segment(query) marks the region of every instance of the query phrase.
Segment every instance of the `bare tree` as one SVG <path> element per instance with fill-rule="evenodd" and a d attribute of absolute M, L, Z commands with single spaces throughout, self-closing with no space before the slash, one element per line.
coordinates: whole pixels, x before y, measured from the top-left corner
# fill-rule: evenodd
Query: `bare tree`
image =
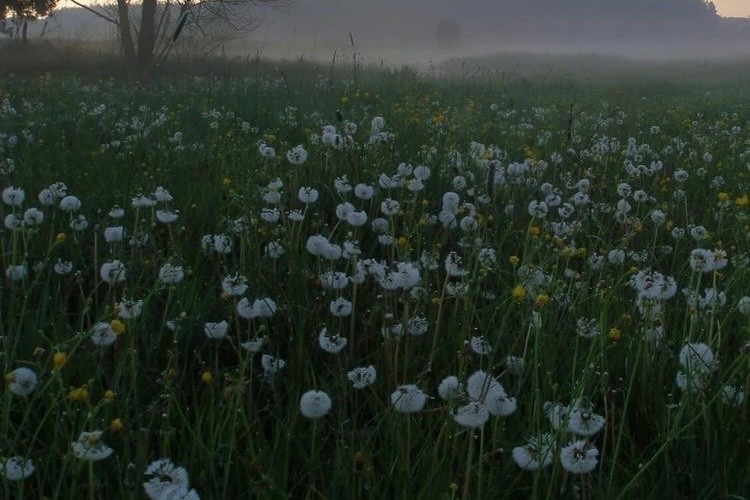
<path fill-rule="evenodd" d="M 160 2 L 156 0 L 117 0 L 116 5 L 91 7 L 81 3 L 77 0 L 71 0 L 77 5 L 94 13 L 103 19 L 118 26 L 120 46 L 128 62 L 135 65 L 148 66 L 157 58 L 166 55 L 174 44 L 186 30 L 192 30 L 206 37 L 217 31 L 209 28 L 221 25 L 224 30 L 236 33 L 247 31 L 257 26 L 259 20 L 254 14 L 253 8 L 261 5 L 276 6 L 289 4 L 292 0 L 168 0 Z"/>
<path fill-rule="evenodd" d="M 16 38 L 21 38 L 26 42 L 29 21 L 33 21 L 49 15 L 56 5 L 58 0 L 0 0 L 0 20 L 4 21 L 9 18 L 16 28 L 13 33 Z"/>

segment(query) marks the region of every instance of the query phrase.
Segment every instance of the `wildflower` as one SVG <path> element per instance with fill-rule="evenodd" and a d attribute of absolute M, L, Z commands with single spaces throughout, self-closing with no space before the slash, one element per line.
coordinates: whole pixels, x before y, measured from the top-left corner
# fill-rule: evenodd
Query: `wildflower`
<path fill-rule="evenodd" d="M 577 435 L 586 437 L 595 435 L 604 427 L 605 421 L 604 417 L 594 413 L 585 405 L 575 405 L 568 415 L 568 430 Z"/>
<path fill-rule="evenodd" d="M 156 199 L 157 202 L 168 202 L 173 200 L 173 196 L 170 194 L 168 190 L 160 186 L 155 189 L 155 190 L 152 196 Z"/>
<path fill-rule="evenodd" d="M 463 386 L 460 382 L 456 376 L 448 376 L 442 380 L 438 387 L 438 395 L 444 400 L 448 401 L 457 398 L 464 390 Z"/>
<path fill-rule="evenodd" d="M 160 209 L 155 212 L 155 215 L 158 221 L 165 224 L 169 224 L 177 220 L 179 216 L 177 212 L 172 211 L 168 210 Z"/>
<path fill-rule="evenodd" d="M 23 189 L 11 186 L 6 188 L 2 192 L 2 200 L 6 205 L 13 206 L 21 206 L 25 198 L 25 193 Z"/>
<path fill-rule="evenodd" d="M 81 205 L 81 201 L 77 197 L 73 196 L 66 196 L 61 199 L 59 206 L 63 211 L 70 212 L 80 209 Z"/>
<path fill-rule="evenodd" d="M 251 339 L 251 340 L 244 342 L 240 344 L 242 348 L 249 352 L 256 353 L 260 351 L 265 343 L 265 337 L 261 337 L 259 338 Z"/>
<path fill-rule="evenodd" d="M 318 200 L 319 194 L 318 190 L 311 187 L 300 187 L 298 193 L 298 198 L 302 203 L 306 204 L 310 204 L 314 203 Z"/>
<path fill-rule="evenodd" d="M 465 276 L 470 273 L 461 267 L 462 260 L 460 256 L 455 252 L 450 252 L 446 257 L 444 265 L 447 273 L 449 277 L 461 277 Z"/>
<path fill-rule="evenodd" d="M 320 332 L 318 338 L 320 347 L 325 351 L 332 354 L 336 354 L 345 348 L 348 342 L 346 338 L 336 334 L 332 334 L 324 327 Z"/>
<path fill-rule="evenodd" d="M 744 401 L 745 397 L 745 392 L 731 385 L 724 385 L 721 389 L 722 400 L 726 405 L 731 406 L 737 408 L 741 407 Z"/>
<path fill-rule="evenodd" d="M 12 371 L 5 376 L 9 391 L 14 394 L 20 396 L 26 396 L 32 393 L 35 389 L 38 383 L 38 377 L 34 371 L 25 367 L 20 367 Z"/>
<path fill-rule="evenodd" d="M 281 371 L 286 366 L 286 362 L 282 359 L 273 356 L 268 354 L 264 354 L 261 358 L 261 365 L 267 374 L 275 374 Z"/>
<path fill-rule="evenodd" d="M 101 440 L 102 431 L 95 431 L 91 432 L 82 432 L 77 440 L 70 445 L 75 456 L 83 460 L 96 461 L 106 459 L 113 453 L 113 449 L 105 445 Z"/>
<path fill-rule="evenodd" d="M 376 371 L 373 365 L 357 367 L 347 373 L 347 377 L 352 384 L 353 388 L 357 389 L 361 389 L 373 384 L 376 379 Z"/>
<path fill-rule="evenodd" d="M 114 226 L 105 228 L 104 233 L 104 238 L 107 243 L 119 242 L 123 240 L 124 234 L 124 228 L 121 226 Z"/>
<path fill-rule="evenodd" d="M 347 300 L 342 297 L 340 297 L 330 302 L 329 309 L 332 315 L 336 317 L 345 317 L 350 315 L 352 311 L 353 306 L 351 302 Z"/>
<path fill-rule="evenodd" d="M 576 474 L 582 474 L 591 472 L 596 466 L 598 462 L 597 457 L 599 453 L 597 448 L 583 440 L 579 440 L 571 443 L 561 449 L 560 456 L 561 464 L 566 471 Z"/>
<path fill-rule="evenodd" d="M 236 275 L 227 276 L 223 279 L 221 287 L 223 292 L 231 296 L 240 296 L 244 294 L 248 288 L 247 283 L 247 278 L 238 274 L 234 274 Z"/>
<path fill-rule="evenodd" d="M 73 388 L 68 394 L 68 399 L 73 402 L 85 402 L 88 398 L 88 391 L 86 387 L 82 386 L 83 387 Z"/>
<path fill-rule="evenodd" d="M 105 262 L 100 269 L 100 276 L 102 280 L 109 284 L 114 284 L 125 280 L 126 274 L 126 269 L 123 263 L 118 260 L 112 260 L 114 261 Z"/>
<path fill-rule="evenodd" d="M 115 319 L 110 322 L 110 327 L 115 334 L 120 335 L 125 332 L 126 327 L 124 323 L 117 319 Z"/>
<path fill-rule="evenodd" d="M 178 265 L 174 265 L 170 263 L 166 263 L 160 268 L 159 273 L 159 280 L 161 283 L 171 285 L 180 283 L 184 279 L 185 273 L 182 267 Z"/>
<path fill-rule="evenodd" d="M 421 411 L 426 403 L 428 397 L 415 385 L 408 384 L 410 385 L 400 385 L 391 395 L 391 401 L 396 411 L 402 413 L 413 413 Z"/>
<path fill-rule="evenodd" d="M 386 216 L 392 216 L 398 214 L 399 210 L 400 210 L 400 206 L 399 202 L 390 198 L 388 198 L 381 202 L 381 212 Z"/>
<path fill-rule="evenodd" d="M 746 315 L 750 315 L 750 296 L 744 296 L 739 299 L 737 306 L 738 311 L 743 314 Z"/>
<path fill-rule="evenodd" d="M 117 304 L 118 316 L 123 319 L 134 319 L 140 316 L 142 312 L 143 306 L 143 300 L 136 300 L 123 298 L 121 302 Z"/>
<path fill-rule="evenodd" d="M 472 336 L 470 340 L 470 345 L 473 352 L 479 355 L 487 355 L 492 352 L 492 348 L 488 341 L 482 336 Z"/>
<path fill-rule="evenodd" d="M 98 346 L 108 346 L 115 342 L 117 335 L 110 323 L 104 322 L 100 322 L 95 324 L 90 335 L 91 341 Z"/>
<path fill-rule="evenodd" d="M 368 185 L 359 183 L 355 186 L 354 191 L 354 195 L 359 199 L 364 200 L 368 200 L 372 198 L 374 194 L 374 188 Z"/>
<path fill-rule="evenodd" d="M 514 412 L 516 408 L 516 399 L 508 397 L 502 385 L 494 378 L 482 370 L 478 370 L 471 375 L 467 381 L 467 393 L 471 398 L 484 404 L 491 415 L 506 416 Z"/>
<path fill-rule="evenodd" d="M 226 334 L 228 330 L 228 325 L 227 321 L 222 321 L 220 322 L 208 322 L 204 324 L 204 334 L 210 339 L 219 339 L 223 338 Z"/>
<path fill-rule="evenodd" d="M 29 208 L 24 212 L 23 219 L 24 223 L 28 226 L 32 226 L 41 224 L 44 219 L 44 213 L 36 208 Z"/>
<path fill-rule="evenodd" d="M 548 206 L 546 202 L 533 201 L 528 204 L 528 211 L 531 216 L 535 219 L 541 219 L 545 218 L 548 212 Z"/>
<path fill-rule="evenodd" d="M 483 426 L 489 418 L 489 413 L 486 407 L 481 403 L 477 401 L 472 401 L 467 404 L 456 409 L 453 418 L 459 425 L 470 428 L 477 428 Z"/>
<path fill-rule="evenodd" d="M 189 483 L 189 479 L 187 471 L 182 467 L 177 467 L 170 459 L 159 459 L 149 464 L 144 473 L 149 479 L 143 483 L 144 490 L 149 498 L 153 500 L 158 500 L 168 498 L 183 498 L 176 494 L 188 493 Z"/>
<path fill-rule="evenodd" d="M 213 374 L 209 371 L 207 370 L 202 372 L 200 378 L 202 383 L 206 384 L 207 385 L 212 383 L 213 381 Z"/>
<path fill-rule="evenodd" d="M 306 392 L 301 396 L 299 404 L 301 413 L 306 417 L 312 419 L 316 419 L 322 417 L 329 412 L 332 406 L 332 402 L 328 394 L 322 391 L 311 390 Z"/>
<path fill-rule="evenodd" d="M 53 369 L 59 370 L 66 364 L 67 360 L 67 355 L 63 352 L 55 352 L 52 359 Z"/>
<path fill-rule="evenodd" d="M 712 351 L 706 344 L 700 343 L 688 343 L 681 348 L 678 358 L 680 365 L 689 372 L 694 373 L 708 372 L 712 371 L 717 367 L 717 363 L 715 359 Z"/>
<path fill-rule="evenodd" d="M 7 229 L 12 230 L 16 230 L 21 228 L 25 224 L 22 218 L 19 214 L 11 213 L 6 215 L 4 219 L 4 225 Z"/>
<path fill-rule="evenodd" d="M 348 287 L 349 279 L 345 272 L 335 272 L 329 271 L 324 273 L 320 277 L 321 284 L 323 288 L 329 289 L 340 290 Z"/>
<path fill-rule="evenodd" d="M 108 212 L 108 216 L 112 218 L 117 219 L 122 217 L 126 214 L 125 213 L 124 209 L 117 205 L 116 205 Z"/>
<path fill-rule="evenodd" d="M 511 295 L 514 301 L 518 302 L 523 301 L 526 297 L 527 293 L 525 288 L 522 284 L 518 284 L 511 290 Z"/>
<path fill-rule="evenodd" d="M 539 436 L 535 436 L 530 438 L 525 446 L 517 447 L 513 448 L 511 455 L 515 463 L 522 469 L 532 471 L 545 467 L 551 464 L 556 446 L 553 434 L 545 433 Z"/>
<path fill-rule="evenodd" d="M 577 322 L 577 334 L 584 338 L 592 338 L 598 336 L 600 332 L 596 320 L 594 319 L 579 318 Z"/>
<path fill-rule="evenodd" d="M 28 272 L 27 268 L 25 264 L 21 264 L 19 265 L 9 265 L 6 269 L 6 277 L 12 281 L 18 281 L 22 280 L 27 276 Z"/>
<path fill-rule="evenodd" d="M 277 241 L 271 241 L 266 245 L 265 250 L 265 255 L 270 258 L 274 259 L 278 259 L 285 253 L 285 249 L 281 242 Z"/>
<path fill-rule="evenodd" d="M 423 317 L 412 317 L 407 320 L 407 328 L 411 336 L 422 336 L 427 332 L 429 327 L 429 323 L 427 319 Z"/>
<path fill-rule="evenodd" d="M 7 480 L 12 481 L 20 481 L 30 476 L 34 472 L 35 468 L 32 459 L 26 459 L 20 456 L 13 456 L 4 460 L 0 465 L 0 469 Z"/>

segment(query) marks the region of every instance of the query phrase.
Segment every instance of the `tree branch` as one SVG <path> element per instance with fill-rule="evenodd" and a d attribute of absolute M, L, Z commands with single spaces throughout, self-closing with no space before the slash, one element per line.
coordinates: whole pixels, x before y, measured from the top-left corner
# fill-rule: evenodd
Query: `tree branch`
<path fill-rule="evenodd" d="M 121 24 L 116 20 L 90 7 L 81 3 L 76 0 L 70 0 L 71 2 L 80 7 L 111 23 L 118 26 Z"/>

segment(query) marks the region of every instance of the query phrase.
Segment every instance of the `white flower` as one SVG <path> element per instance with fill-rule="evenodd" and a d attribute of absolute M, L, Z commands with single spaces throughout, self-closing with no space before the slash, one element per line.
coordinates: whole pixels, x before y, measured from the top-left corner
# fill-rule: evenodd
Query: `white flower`
<path fill-rule="evenodd" d="M 330 302 L 329 309 L 332 315 L 336 317 L 345 317 L 350 315 L 352 311 L 352 303 L 342 297 L 340 297 Z"/>
<path fill-rule="evenodd" d="M 468 275 L 468 271 L 465 270 L 461 267 L 462 261 L 461 257 L 455 252 L 450 252 L 446 257 L 444 264 L 447 273 L 449 277 L 462 277 Z"/>
<path fill-rule="evenodd" d="M 98 346 L 108 346 L 115 342 L 117 335 L 108 322 L 100 322 L 95 324 L 90 335 L 90 337 L 93 343 Z"/>
<path fill-rule="evenodd" d="M 134 319 L 140 316 L 142 312 L 143 306 L 143 300 L 139 300 L 127 299 L 123 298 L 121 302 L 117 304 L 118 316 L 123 319 Z"/>
<path fill-rule="evenodd" d="M 438 394 L 441 399 L 448 401 L 456 398 L 461 395 L 464 389 L 463 386 L 456 376 L 448 376 L 442 380 L 438 387 Z"/>
<path fill-rule="evenodd" d="M 108 216 L 112 218 L 117 219 L 122 217 L 126 214 L 125 213 L 124 209 L 117 205 L 116 205 L 108 212 Z"/>
<path fill-rule="evenodd" d="M 400 208 L 400 204 L 398 201 L 388 198 L 381 202 L 381 212 L 386 216 L 393 216 L 399 213 Z"/>
<path fill-rule="evenodd" d="M 150 197 L 141 194 L 131 199 L 131 206 L 135 208 L 142 208 L 151 207 L 156 204 L 156 200 Z"/>
<path fill-rule="evenodd" d="M 356 197 L 362 200 L 368 200 L 372 198 L 374 194 L 374 187 L 360 183 L 356 185 L 354 189 L 354 193 Z"/>
<path fill-rule="evenodd" d="M 299 405 L 301 413 L 306 417 L 312 419 L 320 418 L 329 412 L 332 406 L 332 402 L 328 394 L 322 391 L 311 390 L 306 392 L 301 396 Z"/>
<path fill-rule="evenodd" d="M 219 322 L 208 322 L 204 324 L 204 332 L 207 337 L 211 339 L 218 339 L 223 338 L 226 334 L 228 330 L 228 325 L 227 321 L 223 321 Z"/>
<path fill-rule="evenodd" d="M 470 344 L 472 351 L 479 355 L 487 355 L 492 352 L 492 348 L 488 341 L 482 336 L 472 336 L 470 340 Z"/>
<path fill-rule="evenodd" d="M 124 281 L 126 277 L 126 269 L 123 263 L 118 260 L 112 260 L 114 261 L 105 262 L 100 269 L 100 276 L 102 280 L 109 284 L 113 284 Z"/>
<path fill-rule="evenodd" d="M 234 274 L 236 275 L 226 276 L 222 281 L 222 286 L 221 284 L 222 291 L 230 296 L 239 296 L 243 295 L 246 291 L 248 287 L 247 282 L 247 278 L 238 274 Z"/>
<path fill-rule="evenodd" d="M 597 457 L 599 453 L 597 448 L 583 440 L 579 440 L 569 444 L 561 449 L 560 456 L 561 464 L 566 471 L 576 474 L 590 473 L 595 468 L 598 462 Z"/>
<path fill-rule="evenodd" d="M 331 334 L 325 327 L 320 331 L 318 339 L 320 347 L 325 351 L 332 354 L 336 354 L 345 348 L 348 342 L 346 338 L 336 334 Z"/>
<path fill-rule="evenodd" d="M 0 467 L 6 479 L 13 481 L 20 481 L 30 476 L 34 472 L 35 468 L 32 459 L 26 459 L 20 456 L 12 456 L 5 460 Z"/>
<path fill-rule="evenodd" d="M 343 272 L 337 272 L 329 271 L 324 273 L 320 276 L 321 286 L 327 289 L 341 290 L 347 287 L 349 282 L 348 276 Z"/>
<path fill-rule="evenodd" d="M 18 265 L 9 265 L 6 269 L 6 277 L 12 281 L 19 281 L 23 279 L 27 276 L 28 272 L 27 268 L 25 264 L 20 264 Z"/>
<path fill-rule="evenodd" d="M 72 271 L 73 267 L 72 262 L 68 261 L 63 261 L 59 258 L 55 264 L 54 264 L 53 268 L 55 272 L 59 275 L 64 275 L 68 274 Z"/>
<path fill-rule="evenodd" d="M 36 373 L 30 369 L 23 366 L 12 371 L 5 377 L 8 382 L 8 388 L 11 393 L 21 396 L 26 396 L 32 393 L 35 389 L 38 383 L 38 379 Z"/>
<path fill-rule="evenodd" d="M 156 211 L 155 215 L 158 221 L 162 223 L 167 224 L 174 222 L 178 217 L 178 213 L 168 210 L 161 209 Z"/>
<path fill-rule="evenodd" d="M 21 228 L 24 224 L 23 218 L 19 214 L 11 213 L 4 216 L 4 225 L 7 229 L 12 230 L 16 230 Z"/>
<path fill-rule="evenodd" d="M 528 206 L 528 212 L 533 218 L 537 219 L 541 219 L 545 218 L 548 212 L 548 206 L 544 201 L 540 202 L 535 200 L 530 202 Z"/>
<path fill-rule="evenodd" d="M 308 156 L 307 152 L 302 145 L 298 145 L 288 151 L 286 156 L 288 161 L 293 165 L 300 165 L 304 164 Z"/>
<path fill-rule="evenodd" d="M 159 202 L 168 202 L 173 200 L 173 198 L 169 191 L 164 188 L 160 186 L 154 190 L 153 197 Z"/>
<path fill-rule="evenodd" d="M 265 343 L 266 337 L 258 337 L 260 338 L 255 338 L 240 344 L 242 348 L 250 352 L 255 353 L 260 352 L 260 351 Z"/>
<path fill-rule="evenodd" d="M 175 284 L 180 283 L 184 279 L 185 273 L 182 267 L 178 265 L 174 265 L 170 263 L 167 263 L 160 267 L 159 274 L 159 281 L 164 284 Z"/>
<path fill-rule="evenodd" d="M 745 315 L 750 315 L 750 296 L 743 296 L 743 297 L 739 299 L 737 307 L 739 312 Z"/>
<path fill-rule="evenodd" d="M 119 242 L 123 240 L 124 234 L 124 230 L 123 226 L 114 226 L 105 228 L 104 233 L 104 238 L 107 243 Z"/>
<path fill-rule="evenodd" d="M 38 209 L 33 207 L 28 209 L 24 212 L 23 219 L 24 223 L 29 226 L 38 225 L 42 223 L 44 219 L 44 213 Z"/>
<path fill-rule="evenodd" d="M 80 214 L 73 219 L 72 219 L 69 225 L 70 228 L 75 231 L 81 231 L 85 230 L 88 226 L 88 222 L 85 216 Z"/>
<path fill-rule="evenodd" d="M 261 365 L 267 374 L 275 374 L 279 372 L 286 367 L 286 363 L 283 359 L 275 357 L 271 355 L 267 354 L 263 354 L 261 358 Z"/>
<path fill-rule="evenodd" d="M 277 241 L 271 241 L 266 245 L 265 250 L 265 255 L 270 258 L 274 259 L 278 259 L 285 253 L 285 249 L 281 242 Z"/>
<path fill-rule="evenodd" d="M 486 407 L 481 403 L 477 401 L 472 401 L 465 405 L 457 408 L 453 416 L 454 419 L 459 425 L 470 428 L 477 428 L 483 426 L 488 420 L 490 415 Z"/>
<path fill-rule="evenodd" d="M 178 490 L 187 493 L 189 488 L 189 477 L 187 471 L 182 467 L 178 467 L 168 459 L 159 459 L 149 464 L 144 473 L 147 476 L 152 476 L 143 485 L 145 492 L 150 499 L 155 500 L 161 500 L 165 498 L 174 498 L 173 496 Z"/>
<path fill-rule="evenodd" d="M 706 344 L 700 343 L 688 343 L 682 347 L 678 357 L 680 364 L 690 373 L 700 373 L 713 371 L 717 365 L 712 350 Z"/>
<path fill-rule="evenodd" d="M 373 384 L 376 379 L 376 369 L 371 365 L 367 366 L 357 367 L 348 372 L 347 377 L 352 384 L 353 388 L 357 389 L 361 389 Z"/>
<path fill-rule="evenodd" d="M 391 395 L 391 401 L 396 411 L 403 413 L 413 413 L 421 411 L 425 405 L 428 397 L 415 385 L 410 384 L 408 385 L 400 385 Z"/>
<path fill-rule="evenodd" d="M 20 206 L 25 199 L 25 193 L 23 189 L 11 186 L 6 188 L 2 192 L 2 199 L 4 203 L 10 206 Z"/>
<path fill-rule="evenodd" d="M 84 460 L 95 461 L 106 459 L 112 454 L 113 449 L 105 445 L 101 440 L 102 431 L 95 431 L 91 432 L 82 432 L 79 437 L 75 442 L 71 443 L 71 447 L 74 455 L 79 458 Z"/>
<path fill-rule="evenodd" d="M 576 406 L 570 413 L 568 419 L 568 430 L 577 435 L 586 437 L 595 435 L 604 427 L 605 423 L 604 417 L 594 413 L 589 409 L 585 407 L 580 407 Z"/>
<path fill-rule="evenodd" d="M 298 191 L 298 198 L 302 203 L 306 204 L 310 204 L 314 203 L 318 200 L 319 194 L 318 190 L 311 187 L 300 187 Z"/>
<path fill-rule="evenodd" d="M 81 201 L 77 197 L 73 196 L 66 196 L 61 199 L 59 206 L 64 211 L 71 212 L 80 209 L 81 205 Z"/>
<path fill-rule="evenodd" d="M 551 464 L 556 444 L 553 435 L 549 433 L 545 433 L 539 436 L 535 436 L 530 438 L 525 446 L 512 448 L 512 457 L 515 462 L 521 469 L 533 471 L 547 466 Z"/>
<path fill-rule="evenodd" d="M 731 385 L 725 385 L 721 388 L 722 400 L 726 405 L 738 408 L 742 406 L 745 398 L 745 392 Z"/>

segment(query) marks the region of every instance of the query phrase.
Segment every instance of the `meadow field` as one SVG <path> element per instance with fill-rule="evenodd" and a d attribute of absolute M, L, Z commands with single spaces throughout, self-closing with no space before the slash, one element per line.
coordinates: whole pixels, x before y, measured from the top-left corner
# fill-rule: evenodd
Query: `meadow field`
<path fill-rule="evenodd" d="M 745 393 L 750 381 L 750 87 L 740 79 L 600 78 L 549 73 L 523 77 L 490 70 L 443 76 L 382 68 L 284 63 L 277 66 L 248 62 L 231 72 L 157 73 L 145 79 L 125 74 L 5 73 L 0 79 L 0 269 L 0 473 L 1 498 L 426 498 L 747 498 L 750 493 L 750 414 Z"/>

